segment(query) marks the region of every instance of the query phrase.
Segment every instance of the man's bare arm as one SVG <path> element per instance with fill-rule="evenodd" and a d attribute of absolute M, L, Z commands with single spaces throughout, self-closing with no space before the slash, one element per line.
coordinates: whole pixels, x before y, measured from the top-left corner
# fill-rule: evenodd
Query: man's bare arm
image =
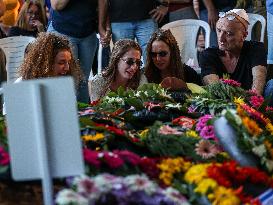
<path fill-rule="evenodd" d="M 208 11 L 208 24 L 210 25 L 211 29 L 213 29 L 214 30 L 216 26 L 216 22 L 218 21 L 218 12 L 215 7 L 212 1 L 213 0 L 203 0 L 205 6 Z"/>
<path fill-rule="evenodd" d="M 98 28 L 100 36 L 100 42 L 101 42 L 103 46 L 107 46 L 110 42 L 111 38 L 111 32 L 109 15 L 108 10 L 108 0 L 98 0 Z"/>
<path fill-rule="evenodd" d="M 252 90 L 255 90 L 258 94 L 262 95 L 263 93 L 264 88 L 266 81 L 266 79 L 267 71 L 265 66 L 258 65 L 258 66 L 253 67 L 252 69 L 253 81 L 252 86 Z"/>
<path fill-rule="evenodd" d="M 61 10 L 65 8 L 69 1 L 70 0 L 50 0 L 51 4 L 51 7 L 55 10 Z"/>
<path fill-rule="evenodd" d="M 203 77 L 203 84 L 206 85 L 207 85 L 218 82 L 219 80 L 219 76 L 215 74 L 210 74 Z"/>

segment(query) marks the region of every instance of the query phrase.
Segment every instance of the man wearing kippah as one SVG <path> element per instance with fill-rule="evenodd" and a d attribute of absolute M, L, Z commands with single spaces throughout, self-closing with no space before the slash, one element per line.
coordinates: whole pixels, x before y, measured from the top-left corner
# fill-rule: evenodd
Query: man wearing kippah
<path fill-rule="evenodd" d="M 241 9 L 234 9 L 224 13 L 220 13 L 216 26 L 217 37 L 218 41 L 218 48 L 209 48 L 202 52 L 200 56 L 200 60 L 199 64 L 201 68 L 201 73 L 204 84 L 210 84 L 218 81 L 224 74 L 228 74 L 230 78 L 241 83 L 242 88 L 255 90 L 257 93 L 262 95 L 265 86 L 267 69 L 266 68 L 267 64 L 266 59 L 266 52 L 263 43 L 252 41 L 246 41 L 247 33 L 249 22 L 248 16 L 245 10 Z"/>
<path fill-rule="evenodd" d="M 211 30 L 210 37 L 210 46 L 217 46 L 217 35 L 215 30 L 216 26 L 216 23 L 219 18 L 218 16 L 218 12 L 225 12 L 229 10 L 234 8 L 236 4 L 237 0 L 198 0 L 199 2 L 199 6 L 200 20 L 206 21 L 210 26 Z"/>

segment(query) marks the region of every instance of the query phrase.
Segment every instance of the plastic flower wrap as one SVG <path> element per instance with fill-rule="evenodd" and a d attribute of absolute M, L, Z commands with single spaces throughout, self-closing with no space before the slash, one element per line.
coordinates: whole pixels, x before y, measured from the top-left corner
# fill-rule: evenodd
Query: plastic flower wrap
<path fill-rule="evenodd" d="M 258 160 L 260 165 L 266 170 L 272 173 L 273 169 L 273 149 L 272 121 L 260 112 L 253 108 L 242 102 L 237 104 L 237 110 L 227 110 L 223 111 L 222 115 L 226 118 L 231 126 L 235 130 L 237 137 L 237 142 L 235 142 L 235 146 L 238 146 L 242 151 L 251 155 L 255 155 Z"/>
<path fill-rule="evenodd" d="M 171 205 L 187 205 L 189 204 L 185 198 L 176 190 L 172 188 L 165 189 L 161 189 L 158 185 L 150 180 L 144 175 L 130 175 L 126 177 L 119 177 L 107 174 L 102 174 L 95 177 L 91 178 L 84 176 L 79 178 L 75 178 L 72 184 L 72 189 L 64 189 L 58 193 L 55 202 L 59 205 L 77 204 L 82 205 L 109 204 L 122 205 L 132 204 L 147 205 L 156 205 L 160 204 Z"/>

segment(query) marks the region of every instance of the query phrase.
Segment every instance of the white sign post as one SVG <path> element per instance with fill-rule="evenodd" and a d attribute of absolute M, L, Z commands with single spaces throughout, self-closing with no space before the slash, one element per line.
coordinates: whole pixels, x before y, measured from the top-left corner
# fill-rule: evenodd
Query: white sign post
<path fill-rule="evenodd" d="M 19 83 L 4 85 L 4 97 L 7 115 L 6 115 L 8 131 L 9 150 L 11 158 L 11 169 L 14 180 L 34 180 L 41 179 L 42 183 L 45 205 L 54 205 L 53 200 L 52 177 L 64 177 L 84 174 L 84 168 L 77 111 L 73 79 L 67 76 L 63 78 L 58 78 L 24 81 Z"/>

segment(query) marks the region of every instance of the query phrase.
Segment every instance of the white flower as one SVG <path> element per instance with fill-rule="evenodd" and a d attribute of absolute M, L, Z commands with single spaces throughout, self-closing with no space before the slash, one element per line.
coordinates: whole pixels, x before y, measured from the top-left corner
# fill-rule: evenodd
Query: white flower
<path fill-rule="evenodd" d="M 174 108 L 181 109 L 182 107 L 183 106 L 179 103 L 175 104 L 172 103 L 165 105 L 167 109 L 170 108 Z"/>
<path fill-rule="evenodd" d="M 124 102 L 123 98 L 119 97 L 110 97 L 106 96 L 105 98 L 105 102 L 106 101 L 109 103 L 115 103 L 122 104 L 123 106 Z"/>
<path fill-rule="evenodd" d="M 97 196 L 99 191 L 98 187 L 96 187 L 95 181 L 90 178 L 91 177 L 85 176 L 81 176 L 83 177 L 77 178 L 74 181 L 74 185 L 76 186 L 77 190 L 77 192 L 84 196 L 88 197 L 89 199 L 93 199 Z"/>
<path fill-rule="evenodd" d="M 189 204 L 186 199 L 183 195 L 181 195 L 179 191 L 171 187 L 166 188 L 168 189 L 163 190 L 164 195 L 166 195 L 166 197 L 170 199 L 176 203 L 176 204 L 183 205 L 189 205 Z"/>
<path fill-rule="evenodd" d="M 65 190 L 60 191 L 57 196 L 56 201 L 55 199 L 56 204 L 61 205 L 77 204 L 78 205 L 88 205 L 88 200 L 82 196 L 72 190 L 68 189 L 63 189 Z"/>
<path fill-rule="evenodd" d="M 126 183 L 126 184 L 130 190 L 135 191 L 144 191 L 148 194 L 151 194 L 155 192 L 158 187 L 157 184 L 156 184 L 149 180 L 147 176 L 145 175 L 130 175 L 124 178 L 124 183 Z"/>
<path fill-rule="evenodd" d="M 262 145 L 257 146 L 253 148 L 252 147 L 252 152 L 256 154 L 257 156 L 261 157 L 266 154 L 266 148 L 264 144 L 260 144 Z"/>
<path fill-rule="evenodd" d="M 108 174 L 101 174 L 94 177 L 94 179 L 95 183 L 97 187 L 98 187 L 100 191 L 104 193 L 109 192 L 112 188 L 113 190 L 113 185 L 118 183 L 122 183 L 122 181 L 120 177 L 118 177 Z"/>
<path fill-rule="evenodd" d="M 135 94 L 135 97 L 140 97 L 141 95 L 141 91 L 137 91 Z"/>
<path fill-rule="evenodd" d="M 273 169 L 273 161 L 271 160 L 266 160 L 266 166 L 269 171 L 272 171 Z"/>

